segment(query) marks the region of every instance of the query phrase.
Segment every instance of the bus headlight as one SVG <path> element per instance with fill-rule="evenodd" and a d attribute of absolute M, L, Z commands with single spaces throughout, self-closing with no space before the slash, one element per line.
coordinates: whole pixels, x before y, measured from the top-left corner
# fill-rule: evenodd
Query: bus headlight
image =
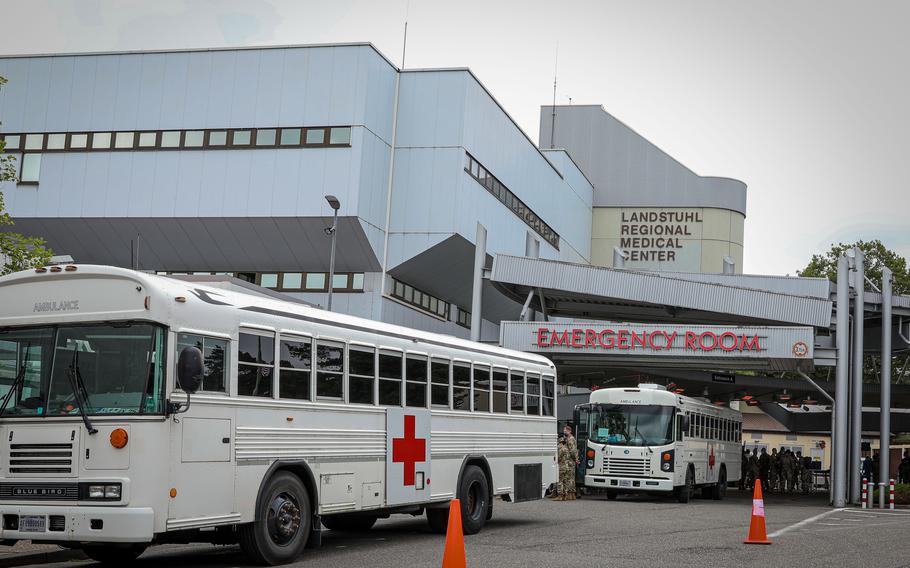
<path fill-rule="evenodd" d="M 594 467 L 594 460 L 592 459 L 588 459 L 587 462 L 587 468 L 591 469 L 592 468 Z"/>
<path fill-rule="evenodd" d="M 674 462 L 675 454 L 674 450 L 668 450 L 661 453 L 661 464 L 660 469 L 664 472 L 674 472 Z"/>
<path fill-rule="evenodd" d="M 80 500 L 99 500 L 120 501 L 122 494 L 122 485 L 119 483 L 79 483 L 79 496 Z"/>

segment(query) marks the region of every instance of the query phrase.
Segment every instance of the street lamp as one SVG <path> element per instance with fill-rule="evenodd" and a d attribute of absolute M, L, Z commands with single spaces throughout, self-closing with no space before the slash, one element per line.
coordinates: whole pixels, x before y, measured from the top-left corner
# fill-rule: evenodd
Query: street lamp
<path fill-rule="evenodd" d="M 326 234 L 331 236 L 332 239 L 331 244 L 330 263 L 328 279 L 328 287 L 327 310 L 332 311 L 332 298 L 334 274 L 335 255 L 336 243 L 338 211 L 340 207 L 340 202 L 334 195 L 327 195 L 324 197 L 334 212 L 333 223 L 331 227 L 325 229 Z"/>

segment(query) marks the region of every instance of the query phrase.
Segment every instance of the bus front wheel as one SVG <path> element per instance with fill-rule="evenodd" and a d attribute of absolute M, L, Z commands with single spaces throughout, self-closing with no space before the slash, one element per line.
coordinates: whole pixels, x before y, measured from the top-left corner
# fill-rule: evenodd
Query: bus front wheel
<path fill-rule="evenodd" d="M 242 550 L 255 562 L 265 565 L 273 565 L 286 563 L 298 558 L 305 548 L 311 528 L 312 511 L 308 494 L 303 484 L 297 476 L 285 471 L 280 471 L 271 477 L 263 489 L 256 514 L 257 521 L 240 527 L 239 538 Z"/>
<path fill-rule="evenodd" d="M 676 488 L 676 494 L 678 502 L 683 503 L 688 503 L 695 489 L 694 473 L 692 468 L 688 468 L 686 473 L 685 482 L 683 486 Z"/>

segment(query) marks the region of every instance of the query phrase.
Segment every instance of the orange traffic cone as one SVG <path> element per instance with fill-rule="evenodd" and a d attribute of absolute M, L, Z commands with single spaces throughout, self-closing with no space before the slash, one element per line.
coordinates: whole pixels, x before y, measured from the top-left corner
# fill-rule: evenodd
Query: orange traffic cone
<path fill-rule="evenodd" d="M 746 544 L 771 544 L 771 541 L 767 538 L 765 522 L 765 514 L 761 484 L 757 482 L 754 489 L 750 527 L 748 537 L 744 542 Z"/>
<path fill-rule="evenodd" d="M 461 509 L 459 499 L 453 499 L 450 503 L 450 507 L 442 568 L 466 568 L 466 559 L 462 524 Z"/>

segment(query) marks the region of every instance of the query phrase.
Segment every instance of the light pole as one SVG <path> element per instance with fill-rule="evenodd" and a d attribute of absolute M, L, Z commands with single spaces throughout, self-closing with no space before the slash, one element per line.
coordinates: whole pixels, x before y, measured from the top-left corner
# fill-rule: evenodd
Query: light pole
<path fill-rule="evenodd" d="M 334 274 L 335 254 L 336 244 L 338 211 L 340 207 L 340 202 L 334 195 L 326 195 L 325 199 L 333 210 L 334 214 L 332 227 L 325 229 L 326 233 L 331 236 L 331 243 L 330 262 L 328 280 L 328 287 L 327 310 L 332 311 L 332 298 Z"/>

